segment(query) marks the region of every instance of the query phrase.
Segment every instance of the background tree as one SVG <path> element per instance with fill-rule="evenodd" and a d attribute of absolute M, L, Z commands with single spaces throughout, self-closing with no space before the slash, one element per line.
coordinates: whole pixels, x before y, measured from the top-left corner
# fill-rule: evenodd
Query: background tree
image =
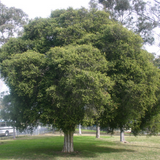
<path fill-rule="evenodd" d="M 1 3 L 1 0 L 0 2 L 0 47 L 9 40 L 10 37 L 20 36 L 24 25 L 27 24 L 28 20 L 28 15 L 21 10 L 13 7 L 9 8 L 5 6 L 5 5 Z M 0 79 L 1 82 L 2 79 Z M 1 75 L 0 77 L 1 78 Z"/>
<path fill-rule="evenodd" d="M 101 48 L 106 54 L 106 58 L 111 64 L 110 68 L 107 73 L 111 78 L 111 79 L 115 81 L 115 84 L 111 92 L 109 92 L 112 96 L 112 100 L 114 101 L 117 108 L 117 112 L 118 113 L 114 112 L 115 116 L 112 120 L 108 122 L 109 126 L 113 128 L 119 127 L 121 131 L 121 141 L 124 141 L 123 136 L 124 128 L 132 127 L 140 121 L 141 121 L 141 117 L 145 117 L 146 111 L 153 107 L 157 100 L 156 92 L 158 91 L 159 83 L 159 73 L 157 69 L 153 65 L 151 59 L 152 55 L 141 49 L 142 43 L 140 38 L 130 32 L 126 32 L 125 29 L 120 29 L 118 25 L 117 27 L 110 28 L 106 29 L 103 39 L 105 39 L 104 43 Z M 109 37 L 112 37 L 109 35 L 114 35 L 111 40 Z M 106 46 L 110 41 L 110 45 Z"/>
<path fill-rule="evenodd" d="M 22 27 L 27 23 L 28 19 L 27 16 L 28 18 L 27 14 L 24 13 L 21 9 L 17 9 L 13 7 L 9 8 L 4 5 L 0 2 L 0 11 L 1 9 L 0 16 L 0 45 L 2 45 L 8 41 L 10 37 L 14 37 L 16 34 L 16 36 L 20 34 L 21 34 Z"/>
<path fill-rule="evenodd" d="M 157 135 L 159 133 L 160 129 L 160 108 L 158 107 L 160 103 L 160 92 L 158 88 L 158 91 L 156 93 L 157 100 L 154 106 L 146 111 L 145 117 L 142 117 L 142 119 L 139 126 L 135 126 L 133 131 L 134 131 L 135 135 L 136 134 L 141 130 L 146 133 L 150 135 Z M 158 56 L 159 57 L 154 57 L 154 55 L 151 55 L 151 60 L 158 70 L 159 72 L 160 62 L 160 57 Z"/>
<path fill-rule="evenodd" d="M 115 72 L 112 70 L 111 74 L 116 83 L 115 87 L 112 93 L 114 101 L 117 102 L 117 114 L 113 120 L 109 122 L 111 128 L 116 126 L 118 127 L 119 125 L 121 132 L 121 141 L 125 141 L 124 140 L 123 136 L 124 128 L 132 128 L 133 132 L 135 126 L 139 126 L 140 125 L 142 116 L 145 120 L 148 113 L 152 117 L 152 113 L 147 111 L 157 108 L 156 111 L 159 107 L 160 106 L 153 107 L 156 103 L 157 99 L 156 91 L 158 91 L 159 84 L 159 74 L 155 67 L 154 68 L 152 64 L 145 55 L 144 52 L 143 54 L 137 55 L 136 60 L 132 59 L 132 61 L 129 57 L 120 63 L 117 59 L 116 69 L 114 68 Z M 119 69 L 117 68 L 120 67 Z M 134 73 L 137 72 L 136 74 Z"/>
<path fill-rule="evenodd" d="M 159 24 L 160 18 L 160 4 L 159 0 L 150 1 L 146 0 L 98 0 L 99 3 L 102 4 L 105 11 L 110 13 L 111 18 L 112 18 L 119 22 L 129 29 L 133 30 L 135 33 L 139 33 L 143 39 L 144 41 L 144 43 L 152 44 L 154 41 L 154 35 L 157 34 L 154 30 L 155 28 L 159 28 L 160 26 L 160 22 Z"/>
<path fill-rule="evenodd" d="M 147 113 L 146 111 L 153 107 L 157 100 L 157 96 L 156 93 L 158 89 L 159 77 L 159 73 L 157 69 L 153 66 L 152 59 L 152 55 L 145 51 L 141 49 L 143 43 L 141 38 L 119 25 L 116 24 L 110 28 L 109 24 L 107 27 L 102 25 L 99 28 L 98 33 L 82 37 L 83 38 L 77 41 L 82 44 L 85 43 L 90 43 L 97 48 L 102 52 L 104 52 L 109 63 L 109 69 L 107 73 L 115 83 L 113 89 L 109 92 L 112 96 L 112 99 L 117 110 L 111 115 L 113 116 L 107 114 L 108 110 L 103 114 L 107 116 L 104 123 L 109 125 L 112 129 L 119 127 L 121 128 L 121 141 L 123 137 L 124 128 L 133 127 L 141 121 L 141 117 L 144 117 Z M 108 117 L 113 118 L 108 120 Z M 103 123 L 101 121 L 101 126 Z"/>

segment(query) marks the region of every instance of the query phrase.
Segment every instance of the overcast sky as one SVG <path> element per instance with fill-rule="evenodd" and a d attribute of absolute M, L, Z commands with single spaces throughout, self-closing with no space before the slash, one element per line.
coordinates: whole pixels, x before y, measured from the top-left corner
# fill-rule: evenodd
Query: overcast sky
<path fill-rule="evenodd" d="M 49 17 L 52 10 L 61 9 L 67 9 L 68 7 L 72 7 L 75 9 L 83 7 L 88 8 L 89 6 L 88 4 L 90 0 L 0 0 L 2 3 L 8 7 L 13 7 L 22 9 L 27 15 L 28 13 L 29 18 L 32 19 L 36 17 L 42 17 L 44 18 Z M 153 47 L 148 46 L 147 49 L 150 52 L 154 52 L 160 55 L 160 49 L 156 46 L 151 46 Z M 0 92 L 4 90 L 6 90 L 7 87 L 4 85 L 3 84 L 1 80 L 0 81 Z"/>
<path fill-rule="evenodd" d="M 88 4 L 90 0 L 0 0 L 2 3 L 8 7 L 14 7 L 22 9 L 25 13 L 29 15 L 29 18 L 41 17 L 45 18 L 49 16 L 52 10 L 61 9 L 67 9 L 69 7 L 73 7 L 74 9 L 81 8 L 81 6 L 88 8 L 89 5 Z"/>

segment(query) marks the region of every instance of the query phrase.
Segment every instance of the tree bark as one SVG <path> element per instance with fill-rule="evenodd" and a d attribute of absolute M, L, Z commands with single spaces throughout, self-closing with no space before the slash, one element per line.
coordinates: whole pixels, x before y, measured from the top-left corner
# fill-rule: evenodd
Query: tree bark
<path fill-rule="evenodd" d="M 120 129 L 120 141 L 123 142 L 125 141 L 124 136 L 124 131 L 123 127 L 121 128 Z"/>
<path fill-rule="evenodd" d="M 15 137 L 16 135 L 15 127 L 13 127 L 13 139 L 17 138 Z"/>
<path fill-rule="evenodd" d="M 69 131 L 65 133 L 64 134 L 64 144 L 62 152 L 68 152 L 66 153 L 74 152 L 73 143 L 73 131 Z"/>
<path fill-rule="evenodd" d="M 79 124 L 79 133 L 81 136 L 81 124 Z"/>
<path fill-rule="evenodd" d="M 96 126 L 96 138 L 100 138 L 100 125 L 98 123 Z"/>

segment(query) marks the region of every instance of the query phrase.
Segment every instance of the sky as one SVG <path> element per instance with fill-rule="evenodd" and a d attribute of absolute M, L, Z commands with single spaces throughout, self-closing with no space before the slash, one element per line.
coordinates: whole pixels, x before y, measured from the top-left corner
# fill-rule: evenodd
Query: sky
<path fill-rule="evenodd" d="M 32 19 L 36 17 L 40 17 L 45 18 L 49 17 L 52 10 L 61 9 L 67 9 L 68 7 L 72 7 L 75 9 L 83 7 L 88 8 L 89 6 L 89 4 L 88 4 L 90 0 L 0 0 L 2 4 L 3 4 L 8 7 L 13 7 L 22 9 L 27 15 L 28 13 L 29 19 Z M 153 47 L 147 46 L 146 45 L 146 49 L 150 52 L 154 52 L 158 54 L 156 55 L 160 55 L 160 49 L 156 46 L 151 46 Z M 8 89 L 0 79 L 0 92 L 5 91 L 3 90 L 8 90 Z"/>
<path fill-rule="evenodd" d="M 88 4 L 90 0 L 0 0 L 1 2 L 2 3 L 8 7 L 13 7 L 22 9 L 25 13 L 29 15 L 29 18 L 41 17 L 44 18 L 49 17 L 52 10 L 61 9 L 67 9 L 69 7 L 73 7 L 74 9 L 81 8 L 81 6 L 88 8 L 89 5 Z"/>

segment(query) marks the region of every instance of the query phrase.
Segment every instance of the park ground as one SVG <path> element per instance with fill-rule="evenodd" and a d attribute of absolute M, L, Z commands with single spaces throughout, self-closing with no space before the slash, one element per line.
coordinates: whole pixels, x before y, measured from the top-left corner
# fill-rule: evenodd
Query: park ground
<path fill-rule="evenodd" d="M 30 136 L 18 136 L 15 140 L 11 137 L 6 138 L 1 136 L 0 141 L 0 160 L 33 160 L 31 159 L 38 160 L 81 160 L 85 159 L 94 160 L 148 160 L 156 160 L 160 159 L 160 136 L 151 136 L 153 137 L 140 136 L 136 137 L 132 136 L 125 136 L 126 143 L 119 142 L 119 136 L 103 135 L 100 139 L 96 139 L 94 134 L 86 135 L 80 135 L 76 134 L 74 137 L 74 146 L 75 152 L 70 154 L 61 152 L 63 145 L 63 135 L 53 134 L 46 134 L 48 135 Z"/>

